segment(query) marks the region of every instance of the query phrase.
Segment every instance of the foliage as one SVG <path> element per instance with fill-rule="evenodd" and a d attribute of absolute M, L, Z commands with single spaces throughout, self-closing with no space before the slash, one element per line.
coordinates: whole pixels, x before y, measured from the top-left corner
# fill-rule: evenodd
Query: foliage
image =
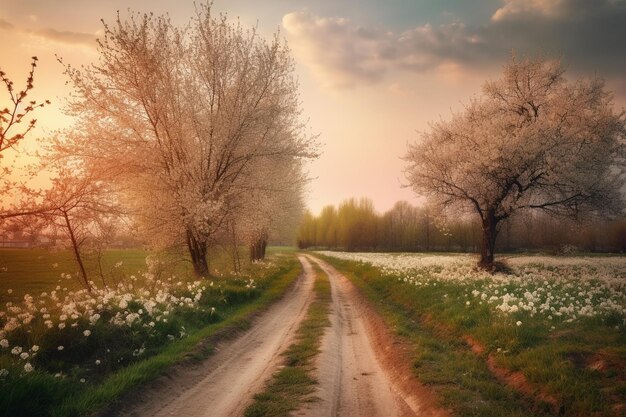
<path fill-rule="evenodd" d="M 475 252 L 479 248 L 481 233 L 480 225 L 475 219 L 464 216 L 442 216 L 434 207 L 424 206 L 417 207 L 403 201 L 396 203 L 393 208 L 381 214 L 374 211 L 371 201 L 350 199 L 337 206 L 326 206 L 317 217 L 308 212 L 302 218 L 298 232 L 298 245 L 302 248 L 323 248 L 336 250 L 414 252 L 422 251 Z M 626 219 L 579 222 L 570 219 L 553 217 L 540 212 L 524 212 L 503 221 L 497 249 L 502 251 L 541 250 L 556 253 L 585 251 L 590 252 L 626 252 Z"/>

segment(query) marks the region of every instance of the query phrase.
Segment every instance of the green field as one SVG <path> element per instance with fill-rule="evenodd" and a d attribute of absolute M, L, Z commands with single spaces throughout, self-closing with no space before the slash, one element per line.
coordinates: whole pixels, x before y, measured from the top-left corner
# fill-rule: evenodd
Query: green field
<path fill-rule="evenodd" d="M 507 278 L 500 276 L 489 278 L 463 268 L 466 258 L 458 262 L 451 256 L 413 255 L 340 254 L 346 257 L 361 257 L 364 261 L 336 259 L 332 254 L 325 258 L 354 282 L 371 300 L 397 334 L 413 346 L 414 369 L 418 378 L 435 392 L 443 405 L 461 416 L 572 416 L 579 417 L 624 415 L 626 411 L 626 328 L 624 318 L 624 282 L 620 276 L 626 272 L 618 265 L 610 276 L 600 274 L 595 278 L 586 278 L 608 266 L 595 263 L 587 270 L 567 258 L 552 260 L 555 265 L 535 264 L 531 275 Z M 504 290 L 518 296 L 513 305 L 520 305 L 520 310 L 501 312 L 498 308 Z M 396 266 L 410 258 L 416 259 L 414 264 L 423 266 L 386 269 L 373 266 L 364 259 Z M 495 302 L 489 303 L 490 297 L 481 294 L 494 294 Z M 556 306 L 554 310 L 544 307 L 549 302 Z M 533 293 L 536 305 L 530 304 Z M 569 266 L 560 268 L 558 262 Z"/>
<path fill-rule="evenodd" d="M 0 414 L 27 416 L 74 416 L 85 415 L 111 403 L 129 390 L 158 376 L 171 365 L 186 358 L 201 358 L 210 353 L 212 348 L 198 343 L 208 338 L 230 333 L 223 330 L 249 326 L 252 315 L 281 297 L 301 271 L 299 263 L 291 251 L 272 250 L 263 263 L 245 263 L 239 273 L 232 274 L 230 259 L 219 252 L 212 256 L 212 276 L 201 280 L 192 275 L 189 263 L 172 253 L 161 256 L 162 263 L 151 267 L 146 266 L 148 252 L 139 250 L 112 250 L 105 253 L 102 261 L 106 286 L 95 278 L 95 288 L 90 294 L 81 288 L 76 278 L 61 278 L 61 273 L 71 273 L 73 264 L 68 252 L 48 252 L 41 250 L 2 250 L 1 257 L 5 269 L 0 276 L 3 294 L 0 312 Z M 95 275 L 96 271 L 92 262 L 89 272 Z"/>
<path fill-rule="evenodd" d="M 77 278 L 70 279 L 62 278 L 60 273 L 77 275 L 78 269 L 70 251 L 50 251 L 42 249 L 0 249 L 0 301 L 20 301 L 26 293 L 37 295 L 43 292 L 51 292 L 58 284 L 74 291 L 82 287 Z M 102 267 L 105 278 L 110 280 L 114 286 L 124 275 L 147 269 L 145 259 L 149 252 L 137 249 L 127 250 L 108 250 L 104 252 L 102 259 Z M 98 284 L 102 283 L 97 264 L 94 258 L 88 257 L 87 268 L 90 278 Z M 115 264 L 121 261 L 122 265 L 116 268 Z M 10 295 L 7 290 L 12 290 Z"/>

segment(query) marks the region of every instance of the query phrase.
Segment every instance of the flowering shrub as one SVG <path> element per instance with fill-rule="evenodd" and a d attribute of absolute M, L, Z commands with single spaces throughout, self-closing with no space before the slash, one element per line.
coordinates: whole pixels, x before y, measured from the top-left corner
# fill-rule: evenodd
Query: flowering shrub
<path fill-rule="evenodd" d="M 417 287 L 431 287 L 449 284 L 463 287 L 460 303 L 470 306 L 474 304 L 487 305 L 500 314 L 520 316 L 540 316 L 552 322 L 572 322 L 584 317 L 596 317 L 619 328 L 626 329 L 626 257 L 579 257 L 515 256 L 506 260 L 511 272 L 491 274 L 475 267 L 475 258 L 470 255 L 440 255 L 325 252 L 320 254 L 345 260 L 368 263 L 379 269 L 387 276 Z M 518 326 L 523 325 L 523 320 L 512 320 L 512 324 Z M 446 293 L 443 298 L 449 299 Z"/>

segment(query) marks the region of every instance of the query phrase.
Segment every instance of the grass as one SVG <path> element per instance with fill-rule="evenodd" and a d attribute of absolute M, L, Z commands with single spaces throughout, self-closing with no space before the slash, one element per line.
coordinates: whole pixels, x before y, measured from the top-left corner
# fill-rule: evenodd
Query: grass
<path fill-rule="evenodd" d="M 43 292 L 51 292 L 58 284 L 71 290 L 76 290 L 82 288 L 80 282 L 76 279 L 61 279 L 61 273 L 76 274 L 77 268 L 71 253 L 67 251 L 50 251 L 43 249 L 0 249 L 0 302 L 15 301 L 21 300 L 25 294 L 39 294 Z M 145 259 L 149 252 L 137 249 L 129 249 L 127 250 L 108 250 L 104 252 L 103 261 L 103 268 L 108 278 L 117 282 L 117 278 L 127 273 L 146 269 Z M 91 258 L 88 264 L 88 274 L 99 281 L 95 276 L 97 267 Z M 115 263 L 122 261 L 122 266 L 115 269 Z M 10 288 L 12 290 L 11 294 L 7 293 Z"/>
<path fill-rule="evenodd" d="M 24 249 L 11 249 L 1 248 L 0 253 L 0 303 L 21 301 L 25 294 L 37 295 L 43 292 L 49 292 L 59 285 L 70 290 L 82 289 L 82 283 L 76 278 L 78 269 L 70 250 Z M 141 249 L 109 249 L 102 252 L 100 263 L 95 254 L 87 254 L 84 259 L 88 276 L 97 285 L 115 286 L 131 275 L 141 276 L 141 272 L 146 271 L 146 256 L 157 255 L 160 262 L 157 272 L 163 275 L 173 274 L 184 278 L 193 276 L 193 268 L 184 251 L 173 250 L 156 253 Z M 228 253 L 220 248 L 213 248 L 209 253 L 208 258 L 213 276 L 219 276 L 232 270 L 232 262 Z M 245 248 L 240 248 L 240 257 L 244 262 L 242 267 L 244 272 L 250 268 Z M 273 247 L 268 249 L 268 254 L 291 253 L 283 247 Z M 62 273 L 75 275 L 72 279 L 61 278 Z"/>
<path fill-rule="evenodd" d="M 466 306 L 467 283 L 451 281 L 428 286 L 416 286 L 401 282 L 396 277 L 384 276 L 376 267 L 327 257 L 325 258 L 352 280 L 374 303 L 392 328 L 415 347 L 414 362 L 416 375 L 437 393 L 442 404 L 461 416 L 512 416 L 535 415 L 598 416 L 618 415 L 626 401 L 626 334 L 614 328 L 614 323 L 593 318 L 570 323 L 561 323 L 555 332 L 543 317 L 526 315 L 522 326 L 515 326 L 515 322 L 496 314 L 490 305 L 473 302 Z M 495 359 L 497 366 L 503 369 L 521 372 L 529 383 L 533 395 L 524 395 L 501 382 L 487 365 L 489 355 Z M 467 343 L 468 335 L 486 349 L 483 353 L 475 354 Z M 544 393 L 557 399 L 554 404 L 544 401 L 545 397 Z"/>
<path fill-rule="evenodd" d="M 110 403 L 129 390 L 156 377 L 173 364 L 190 357 L 199 359 L 211 353 L 211 346 L 198 347 L 202 340 L 228 334 L 230 329 L 246 328 L 254 314 L 278 299 L 301 272 L 300 264 L 292 254 L 271 255 L 273 266 L 260 264 L 250 265 L 248 271 L 255 280 L 255 286 L 248 285 L 248 280 L 226 276 L 212 279 L 217 284 L 204 291 L 198 309 L 183 307 L 170 311 L 167 323 L 161 321 L 151 328 L 143 326 L 113 326 L 104 318 L 90 328 L 83 318 L 78 318 L 79 327 L 73 328 L 68 325 L 64 330 L 48 331 L 36 341 L 40 348 L 37 356 L 29 359 L 35 367 L 35 371 L 27 374 L 19 371 L 21 364 L 15 364 L 7 349 L 0 349 L 0 367 L 10 370 L 8 376 L 0 376 L 0 415 L 39 416 L 75 416 L 86 415 Z M 31 346 L 34 334 L 41 325 L 36 318 L 32 323 L 33 333 L 28 332 L 29 327 L 8 334 L 12 346 Z M 133 251 L 128 254 L 109 254 L 116 263 L 120 257 L 145 259 L 144 253 Z M 22 287 L 23 292 L 32 292 L 39 282 L 24 280 Z M 172 341 L 165 337 L 170 333 L 177 336 L 181 328 L 186 329 L 187 336 Z M 130 302 L 126 310 L 132 312 L 142 307 Z M 83 337 L 82 328 L 89 328 L 92 332 L 90 337 Z M 218 306 L 217 314 L 208 313 L 209 306 Z M 101 313 L 107 317 L 118 310 L 105 310 Z M 141 356 L 134 354 L 139 346 L 143 348 Z M 65 345 L 64 351 L 57 351 L 56 345 Z M 62 372 L 62 378 L 54 378 L 54 372 Z M 101 365 L 93 365 L 96 358 L 101 359 Z M 44 272 L 40 282 L 47 283 Z M 61 254 L 56 254 L 56 260 L 61 261 Z M 85 384 L 79 381 L 85 377 Z"/>
<path fill-rule="evenodd" d="M 303 402 L 314 401 L 311 395 L 314 391 L 314 386 L 317 382 L 310 376 L 314 368 L 313 363 L 314 359 L 319 352 L 321 337 L 326 327 L 330 324 L 328 319 L 329 305 L 331 298 L 329 278 L 315 264 L 316 280 L 314 288 L 316 297 L 308 309 L 307 314 L 296 334 L 296 340 L 285 353 L 285 362 L 284 367 L 274 374 L 264 391 L 254 396 L 254 401 L 246 410 L 244 414 L 247 417 L 274 416 L 284 416 L 299 408 Z"/>

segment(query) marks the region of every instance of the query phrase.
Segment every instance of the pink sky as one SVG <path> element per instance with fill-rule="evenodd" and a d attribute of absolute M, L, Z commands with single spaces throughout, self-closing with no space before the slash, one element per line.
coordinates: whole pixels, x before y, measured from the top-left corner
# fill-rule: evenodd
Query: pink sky
<path fill-rule="evenodd" d="M 623 108 L 626 101 L 626 65 L 623 58 L 626 9 L 623 1 L 598 0 L 593 8 L 582 8 L 576 0 L 484 1 L 472 9 L 461 1 L 446 2 L 446 7 L 419 0 L 382 3 L 369 0 L 361 2 L 293 1 L 254 2 L 245 0 L 215 1 L 214 9 L 240 17 L 244 25 L 257 25 L 266 37 L 279 28 L 292 49 L 300 82 L 302 104 L 311 132 L 318 134 L 324 154 L 308 166 L 312 180 L 307 199 L 310 209 L 317 213 L 325 204 L 336 204 L 349 197 L 370 197 L 379 211 L 389 209 L 397 200 L 420 201 L 410 190 L 401 187 L 404 181 L 402 158 L 407 143 L 419 139 L 419 131 L 427 130 L 429 121 L 447 117 L 477 92 L 486 79 L 496 77 L 512 48 L 530 53 L 557 51 L 568 65 L 570 76 L 598 74 L 606 77 L 609 88 L 617 91 L 616 108 Z M 123 16 L 128 6 L 139 11 L 169 12 L 175 22 L 184 23 L 193 13 L 193 1 L 135 0 L 102 2 L 80 0 L 0 0 L 0 66 L 18 85 L 26 75 L 31 55 L 40 57 L 34 96 L 51 99 L 54 104 L 38 114 L 39 126 L 19 155 L 36 148 L 36 139 L 70 123 L 61 111 L 67 91 L 61 65 L 56 62 L 55 54 L 75 65 L 87 64 L 97 58 L 95 39 L 101 29 L 100 17 L 110 22 L 119 8 Z M 559 37 L 574 21 L 578 22 L 583 38 Z M 523 39 L 544 35 L 546 42 L 535 42 L 537 50 Z M 597 44 L 587 44 L 591 34 L 597 37 Z"/>

